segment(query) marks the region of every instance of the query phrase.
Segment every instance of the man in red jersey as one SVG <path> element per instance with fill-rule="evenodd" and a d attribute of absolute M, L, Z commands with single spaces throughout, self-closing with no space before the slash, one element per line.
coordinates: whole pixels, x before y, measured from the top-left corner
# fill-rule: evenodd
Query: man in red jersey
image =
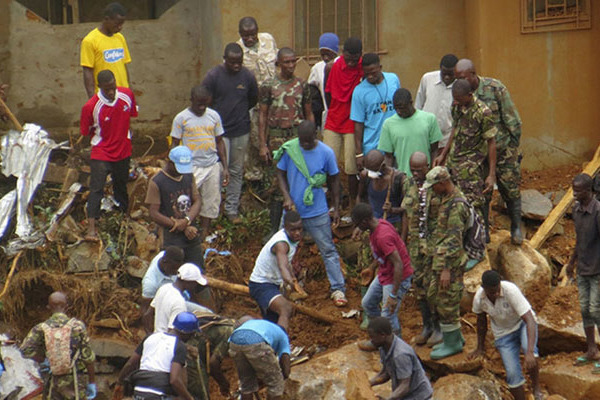
<path fill-rule="evenodd" d="M 81 134 L 85 136 L 91 136 L 91 153 L 90 166 L 91 172 L 89 188 L 90 192 L 87 205 L 88 225 L 87 240 L 98 240 L 98 234 L 96 228 L 96 221 L 100 212 L 100 205 L 108 173 L 112 175 L 114 197 L 118 203 L 120 211 L 127 212 L 128 208 L 128 198 L 126 186 L 129 174 L 129 164 L 132 151 L 130 124 L 130 117 L 137 117 L 137 108 L 133 92 L 129 88 L 117 87 L 114 74 L 108 70 L 99 71 L 97 78 L 100 91 L 89 99 L 82 109 L 80 127 Z"/>

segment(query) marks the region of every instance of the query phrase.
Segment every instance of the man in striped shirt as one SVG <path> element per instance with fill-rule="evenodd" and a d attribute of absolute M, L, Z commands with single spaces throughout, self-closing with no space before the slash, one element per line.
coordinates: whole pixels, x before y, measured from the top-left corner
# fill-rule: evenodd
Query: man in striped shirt
<path fill-rule="evenodd" d="M 99 90 L 82 108 L 80 124 L 80 133 L 84 136 L 91 136 L 90 182 L 89 186 L 90 192 L 87 205 L 88 225 L 87 240 L 98 241 L 98 234 L 96 228 L 96 221 L 100 212 L 100 205 L 107 176 L 111 173 L 112 179 L 114 196 L 121 211 L 128 212 L 128 198 L 126 186 L 129 174 L 129 164 L 132 151 L 130 124 L 130 117 L 137 117 L 137 108 L 133 92 L 129 88 L 117 87 L 113 72 L 106 70 L 98 72 L 98 79 Z"/>

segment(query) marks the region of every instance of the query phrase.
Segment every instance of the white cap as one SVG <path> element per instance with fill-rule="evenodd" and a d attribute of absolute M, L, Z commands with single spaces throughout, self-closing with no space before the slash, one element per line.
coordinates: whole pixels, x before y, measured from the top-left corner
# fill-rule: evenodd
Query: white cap
<path fill-rule="evenodd" d="M 207 280 L 202 274 L 199 267 L 192 263 L 185 263 L 179 267 L 177 275 L 179 279 L 186 281 L 194 281 L 203 286 L 207 286 Z"/>

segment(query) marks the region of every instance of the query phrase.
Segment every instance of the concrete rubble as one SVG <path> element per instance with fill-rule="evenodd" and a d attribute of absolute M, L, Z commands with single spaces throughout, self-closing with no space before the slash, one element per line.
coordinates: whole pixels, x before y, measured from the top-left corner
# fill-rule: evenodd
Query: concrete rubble
<path fill-rule="evenodd" d="M 522 214 L 525 218 L 543 221 L 549 214 L 553 207 L 552 201 L 538 191 L 533 189 L 529 189 L 521 191 L 522 203 Z"/>
<path fill-rule="evenodd" d="M 502 396 L 495 382 L 490 380 L 486 380 L 476 376 L 464 374 L 453 374 L 440 378 L 434 385 L 434 393 L 433 400 L 502 400 Z"/>
<path fill-rule="evenodd" d="M 600 399 L 600 380 L 597 375 L 591 373 L 592 365 L 577 367 L 573 367 L 573 361 L 582 353 L 563 354 L 550 355 L 540 364 L 540 382 L 547 388 L 550 393 L 558 394 L 569 400 L 589 400 Z"/>

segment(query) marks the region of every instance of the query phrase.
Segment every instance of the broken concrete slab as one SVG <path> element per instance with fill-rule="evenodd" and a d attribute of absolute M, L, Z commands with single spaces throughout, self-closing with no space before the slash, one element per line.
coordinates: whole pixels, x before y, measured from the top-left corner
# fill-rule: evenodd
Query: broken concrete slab
<path fill-rule="evenodd" d="M 529 189 L 521 191 L 521 201 L 522 215 L 526 218 L 537 220 L 544 220 L 549 214 L 553 207 L 552 201 L 536 190 L 532 189 Z"/>
<path fill-rule="evenodd" d="M 464 374 L 454 374 L 445 376 L 436 381 L 433 387 L 434 391 L 433 400 L 502 400 L 502 395 L 495 382 L 490 380 L 486 380 L 476 376 Z"/>
<path fill-rule="evenodd" d="M 579 367 L 573 367 L 573 361 L 582 353 L 577 353 L 567 354 L 563 353 L 549 356 L 541 362 L 540 369 L 540 383 L 547 388 L 549 392 L 560 395 L 570 400 L 583 400 L 600 399 L 600 381 L 597 376 L 591 373 L 592 367 L 591 365 Z"/>
<path fill-rule="evenodd" d="M 290 400 L 320 399 L 337 400 L 345 398 L 350 371 L 354 369 L 364 371 L 369 378 L 380 372 L 381 366 L 378 352 L 364 352 L 358 349 L 357 344 L 353 343 L 342 347 L 336 350 L 316 357 L 302 364 L 293 367 L 290 377 L 286 380 L 285 399 Z M 373 387 L 375 394 L 384 395 L 389 395 L 391 391 L 390 383 Z"/>
<path fill-rule="evenodd" d="M 97 357 L 108 357 L 129 358 L 135 350 L 136 346 L 127 341 L 124 340 L 117 337 L 112 337 L 92 336 L 90 339 L 90 345 Z"/>
<path fill-rule="evenodd" d="M 65 254 L 68 258 L 68 263 L 67 272 L 77 272 L 75 273 L 86 272 L 103 271 L 108 270 L 111 260 L 110 256 L 108 255 L 100 242 L 82 242 L 67 249 Z"/>
<path fill-rule="evenodd" d="M 502 275 L 503 279 L 509 280 L 518 286 L 532 305 L 534 309 L 540 310 L 543 306 L 550 292 L 552 271 L 545 257 L 532 247 L 528 241 L 524 241 L 520 246 L 514 245 L 508 241 L 503 241 L 498 249 L 498 272 Z"/>

